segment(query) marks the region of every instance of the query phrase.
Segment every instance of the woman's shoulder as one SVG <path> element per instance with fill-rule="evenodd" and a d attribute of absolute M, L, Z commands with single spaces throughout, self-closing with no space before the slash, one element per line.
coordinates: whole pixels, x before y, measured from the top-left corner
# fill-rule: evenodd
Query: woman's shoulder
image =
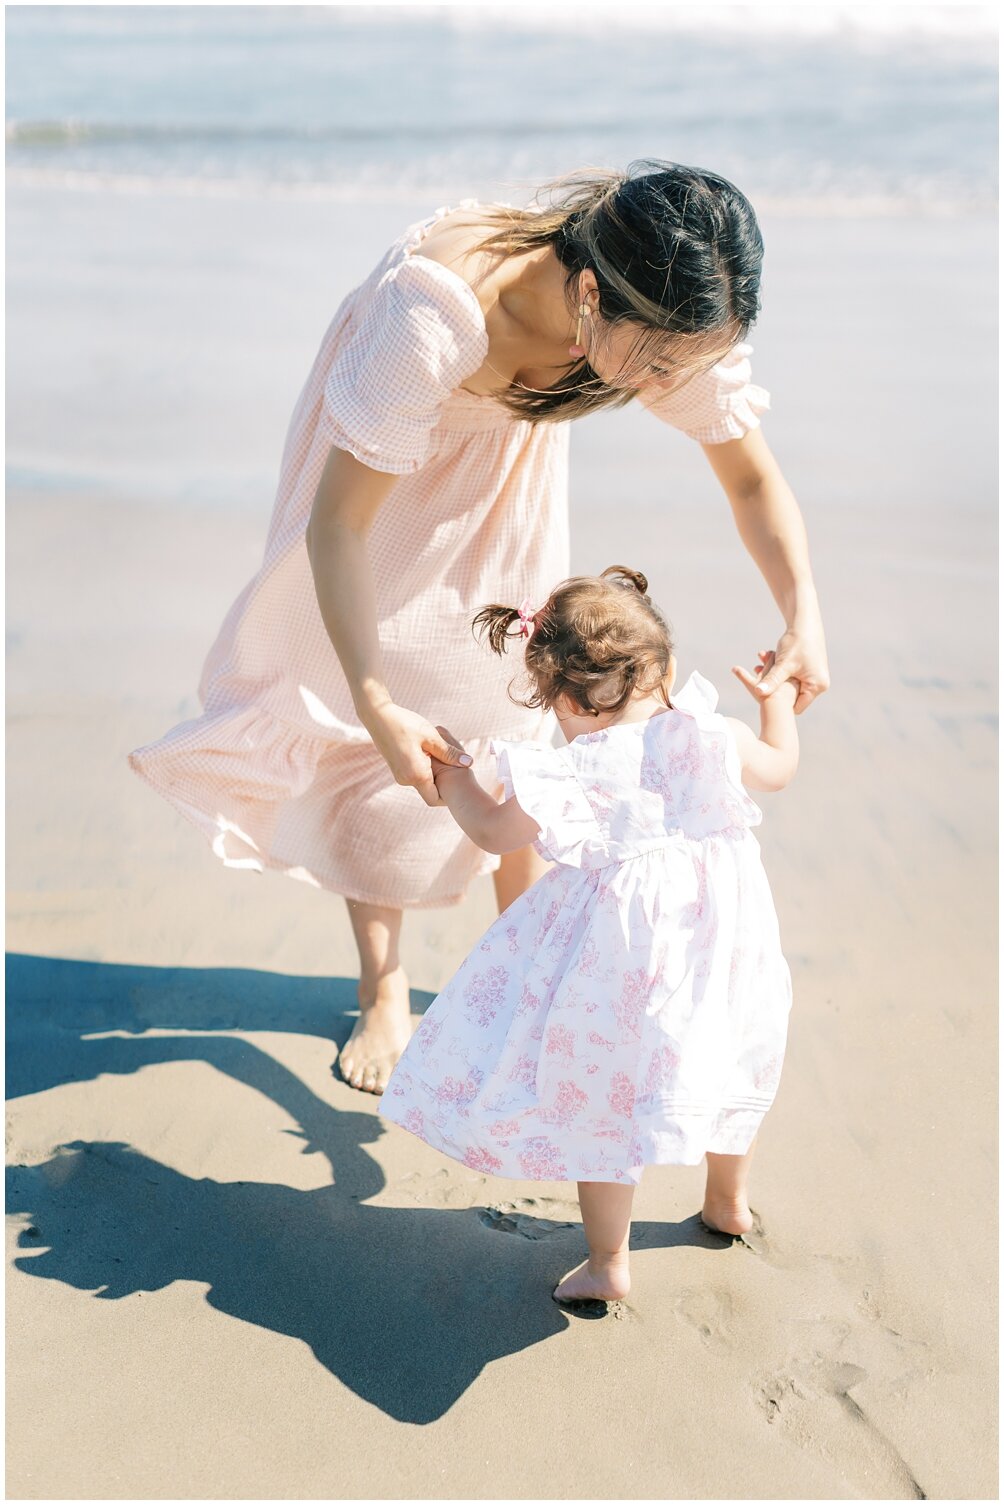
<path fill-rule="evenodd" d="M 370 347 L 395 351 L 412 362 L 422 362 L 422 351 L 450 357 L 464 377 L 477 370 L 483 362 L 487 338 L 485 319 L 475 292 L 463 279 L 440 263 L 410 250 L 404 237 L 381 261 L 352 297 L 351 325 Z"/>
<path fill-rule="evenodd" d="M 421 222 L 395 244 L 351 297 L 347 316 L 339 319 L 340 334 L 325 378 L 322 418 L 329 443 L 349 452 L 372 469 L 398 474 L 412 473 L 425 463 L 433 432 L 445 402 L 483 363 L 489 338 L 475 293 L 458 276 L 430 259 L 410 254 L 426 222 Z"/>
<path fill-rule="evenodd" d="M 473 291 L 497 257 L 497 253 L 485 252 L 478 249 L 484 239 L 500 228 L 499 213 L 512 206 L 493 203 L 482 203 L 475 199 L 463 199 L 455 206 L 442 206 L 427 219 L 410 228 L 404 238 L 404 254 L 435 262 L 459 276 Z"/>

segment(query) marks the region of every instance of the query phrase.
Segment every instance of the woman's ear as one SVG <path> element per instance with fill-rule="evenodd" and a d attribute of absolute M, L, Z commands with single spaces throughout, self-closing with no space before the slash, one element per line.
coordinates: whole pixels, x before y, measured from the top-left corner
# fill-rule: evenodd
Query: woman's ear
<path fill-rule="evenodd" d="M 578 292 L 578 303 L 586 302 L 592 315 L 599 315 L 599 297 L 597 280 L 591 268 L 585 268 L 579 273 Z"/>
<path fill-rule="evenodd" d="M 663 681 L 667 696 L 671 693 L 676 680 L 677 666 L 676 656 L 672 653 L 670 656 L 668 669 Z"/>

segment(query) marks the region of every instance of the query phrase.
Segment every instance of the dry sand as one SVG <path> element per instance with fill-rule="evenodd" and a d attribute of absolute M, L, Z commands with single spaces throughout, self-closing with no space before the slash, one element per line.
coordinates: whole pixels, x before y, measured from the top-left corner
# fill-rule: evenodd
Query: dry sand
<path fill-rule="evenodd" d="M 789 792 L 765 800 L 763 838 L 796 996 L 782 1090 L 761 1134 L 751 1187 L 761 1231 L 735 1245 L 700 1230 L 701 1168 L 650 1168 L 636 1199 L 634 1289 L 622 1315 L 591 1323 L 562 1315 L 547 1292 L 583 1251 L 572 1187 L 486 1179 L 375 1119 L 376 1102 L 332 1077 L 333 1044 L 352 1027 L 354 954 L 343 904 L 302 884 L 223 871 L 187 825 L 127 772 L 124 753 L 190 712 L 201 657 L 228 603 L 258 562 L 282 427 L 330 306 L 417 206 L 384 206 L 353 242 L 343 206 L 299 204 L 278 229 L 271 206 L 32 195 L 15 195 L 11 223 L 11 491 L 8 510 L 9 782 L 8 1496 L 33 1498 L 986 1498 L 995 1497 L 995 575 L 992 225 L 900 221 L 768 223 L 768 299 L 756 373 L 775 393 L 767 434 L 805 506 L 832 648 L 834 691 L 802 721 L 803 768 Z M 729 713 L 747 709 L 726 670 L 777 631 L 774 612 L 699 450 L 638 412 L 583 422 L 573 434 L 573 567 L 642 566 L 676 626 L 681 665 L 718 681 Z M 487 879 L 462 907 L 408 916 L 404 952 L 418 1014 L 494 916 Z M 951 337 L 921 311 L 949 274 L 968 294 Z M 124 232 L 150 255 L 113 258 Z M 303 247 L 336 246 L 324 268 Z"/>

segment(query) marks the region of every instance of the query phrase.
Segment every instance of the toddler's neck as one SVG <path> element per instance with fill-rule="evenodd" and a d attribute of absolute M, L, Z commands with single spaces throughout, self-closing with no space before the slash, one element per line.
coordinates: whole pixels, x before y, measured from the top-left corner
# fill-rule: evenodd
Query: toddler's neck
<path fill-rule="evenodd" d="M 649 720 L 653 716 L 672 708 L 668 696 L 657 691 L 646 695 L 633 697 L 618 713 L 603 713 L 597 715 L 555 707 L 555 713 L 567 742 L 572 741 L 575 737 L 612 726 Z"/>

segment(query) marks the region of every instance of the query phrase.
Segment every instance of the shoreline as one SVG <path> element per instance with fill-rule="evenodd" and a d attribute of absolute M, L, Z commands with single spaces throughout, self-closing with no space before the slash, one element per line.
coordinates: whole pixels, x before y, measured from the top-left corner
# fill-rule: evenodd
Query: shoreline
<path fill-rule="evenodd" d="M 317 203 L 384 206 L 415 205 L 420 216 L 427 204 L 439 205 L 470 196 L 469 187 L 463 183 L 334 184 L 323 180 L 272 180 L 127 173 L 93 170 L 11 167 L 7 174 L 7 191 L 99 195 L 136 198 L 199 199 L 253 203 Z M 768 219 L 833 219 L 861 221 L 892 219 L 979 220 L 997 222 L 999 207 L 996 197 L 939 198 L 922 195 L 869 194 L 856 196 L 829 193 L 800 196 L 756 195 L 756 212 Z M 504 191 L 529 198 L 535 187 L 528 179 L 522 184 L 509 185 Z"/>

